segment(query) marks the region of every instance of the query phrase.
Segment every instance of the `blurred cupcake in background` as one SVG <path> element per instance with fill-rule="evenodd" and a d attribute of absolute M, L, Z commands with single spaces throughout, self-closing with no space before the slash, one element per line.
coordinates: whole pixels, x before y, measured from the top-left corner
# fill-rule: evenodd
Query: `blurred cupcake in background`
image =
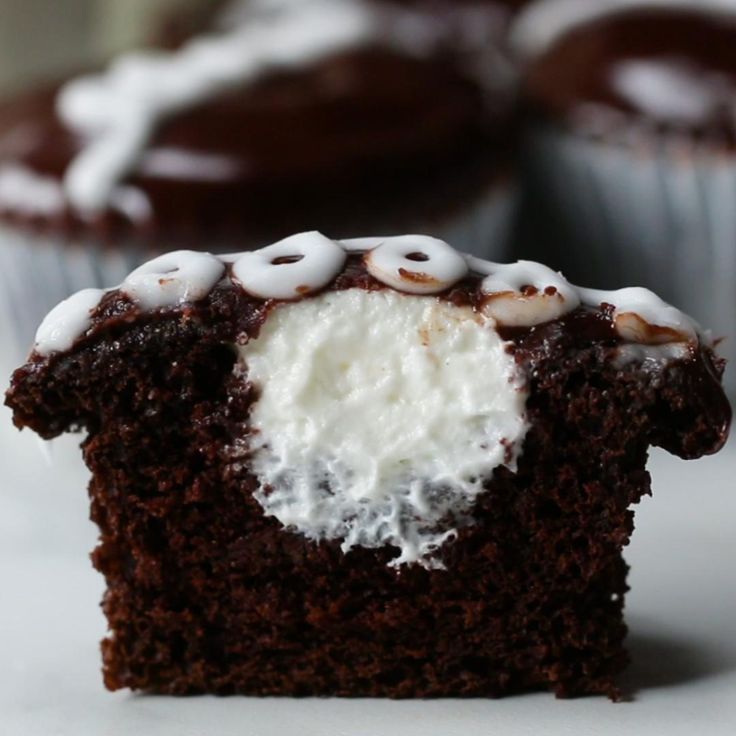
<path fill-rule="evenodd" d="M 203 35 L 180 39 L 177 48 L 124 55 L 105 70 L 24 94 L 0 106 L 0 290 L 20 347 L 30 344 L 32 327 L 49 307 L 78 287 L 110 287 L 151 252 L 193 247 L 217 251 L 244 250 L 302 230 L 320 229 L 335 238 L 361 232 L 428 232 L 483 256 L 503 256 L 515 201 L 516 124 L 513 70 L 504 51 L 504 37 L 515 3 L 499 0 L 252 0 L 215 5 Z"/>
<path fill-rule="evenodd" d="M 716 2 L 605 0 L 599 3 L 551 0 L 534 4 L 520 19 L 513 38 L 525 59 L 521 96 L 529 119 L 525 155 L 532 213 L 546 256 L 573 278 L 607 288 L 634 282 L 657 289 L 662 296 L 715 328 L 722 353 L 736 363 L 736 45 L 736 5 L 732 2 Z M 733 367 L 726 374 L 732 392 L 736 387 Z"/>

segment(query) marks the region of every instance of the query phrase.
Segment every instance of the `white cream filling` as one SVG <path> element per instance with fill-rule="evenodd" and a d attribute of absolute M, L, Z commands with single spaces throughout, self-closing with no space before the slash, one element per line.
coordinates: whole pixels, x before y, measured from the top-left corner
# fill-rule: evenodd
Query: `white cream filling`
<path fill-rule="evenodd" d="M 429 568 L 440 565 L 432 554 L 465 523 L 484 482 L 498 466 L 514 463 L 527 428 L 525 417 L 526 384 L 492 320 L 466 307 L 458 307 L 434 297 L 406 295 L 387 290 L 375 292 L 353 289 L 279 306 L 272 312 L 257 338 L 239 349 L 243 368 L 260 393 L 250 416 L 254 439 L 250 442 L 251 462 L 261 484 L 256 497 L 266 514 L 313 540 L 341 539 L 343 552 L 357 545 L 373 548 L 391 544 L 401 551 L 391 565 L 417 562 Z"/>

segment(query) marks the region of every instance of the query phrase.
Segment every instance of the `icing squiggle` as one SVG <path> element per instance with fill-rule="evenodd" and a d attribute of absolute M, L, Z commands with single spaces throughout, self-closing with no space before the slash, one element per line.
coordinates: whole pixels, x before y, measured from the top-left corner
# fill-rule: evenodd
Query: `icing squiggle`
<path fill-rule="evenodd" d="M 108 205 L 118 184 L 135 165 L 159 123 L 180 111 L 207 101 L 235 86 L 249 83 L 271 70 L 300 66 L 341 51 L 370 44 L 399 48 L 405 54 L 422 56 L 432 50 L 447 33 L 441 23 L 433 23 L 430 16 L 408 8 L 375 5 L 361 0 L 260 0 L 251 4 L 239 25 L 219 35 L 195 39 L 175 53 L 137 53 L 122 57 L 103 74 L 75 79 L 61 90 L 56 104 L 62 120 L 89 140 L 65 173 L 64 186 L 69 202 L 82 213 L 93 213 Z"/>
<path fill-rule="evenodd" d="M 517 54 L 522 57 L 531 57 L 545 52 L 560 35 L 572 27 L 586 24 L 612 13 L 638 7 L 652 8 L 681 9 L 734 12 L 733 0 L 599 0 L 595 3 L 588 0 L 537 0 L 528 5 L 520 14 L 512 29 L 512 44 Z"/>
<path fill-rule="evenodd" d="M 470 272 L 485 277 L 480 284 L 483 314 L 503 326 L 530 327 L 562 317 L 582 305 L 592 308 L 611 307 L 613 321 L 621 339 L 632 344 L 653 345 L 707 341 L 695 321 L 645 288 L 627 288 L 614 291 L 594 290 L 573 286 L 559 273 L 540 263 L 525 261 L 502 265 L 460 253 L 441 240 L 419 235 L 332 241 L 319 233 L 302 233 L 256 251 L 220 256 L 182 250 L 159 257 L 135 270 L 119 289 L 144 310 L 172 307 L 204 298 L 232 267 L 231 282 L 260 299 L 294 300 L 318 292 L 331 283 L 342 270 L 348 253 L 363 253 L 367 269 L 374 278 L 397 291 L 427 295 L 444 293 Z M 50 311 L 36 334 L 35 351 L 41 356 L 68 349 L 91 325 L 90 317 L 105 292 L 97 290 L 97 299 L 73 296 Z"/>
<path fill-rule="evenodd" d="M 0 170 L 0 210 L 6 209 L 30 215 L 54 215 L 63 209 L 63 193 L 57 181 L 50 177 L 42 176 L 25 167 L 14 165 L 5 165 Z"/>
<path fill-rule="evenodd" d="M 416 294 L 432 294 L 446 290 L 463 278 L 468 273 L 468 265 L 460 254 L 441 240 L 425 236 L 405 236 L 388 239 L 367 252 L 365 259 L 367 270 L 378 280 L 400 291 Z"/>

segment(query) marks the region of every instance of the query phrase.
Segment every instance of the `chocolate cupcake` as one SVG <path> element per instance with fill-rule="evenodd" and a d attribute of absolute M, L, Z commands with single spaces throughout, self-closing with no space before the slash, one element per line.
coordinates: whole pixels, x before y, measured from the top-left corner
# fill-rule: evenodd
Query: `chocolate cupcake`
<path fill-rule="evenodd" d="M 134 54 L 119 59 L 105 71 L 38 90 L 0 106 L 0 258 L 4 260 L 5 292 L 21 340 L 26 343 L 34 323 L 51 304 L 83 284 L 114 286 L 150 249 L 197 246 L 220 252 L 254 247 L 294 231 L 318 228 L 337 237 L 357 232 L 428 231 L 451 239 L 464 249 L 488 256 L 502 254 L 513 206 L 513 109 L 509 69 L 498 42 L 509 17 L 508 2 L 387 2 L 383 0 L 310 0 L 298 3 L 281 0 L 257 0 L 212 20 L 213 32 L 187 40 L 177 50 Z M 28 304 L 28 280 L 39 303 Z"/>
<path fill-rule="evenodd" d="M 522 94 L 531 120 L 528 142 L 529 177 L 533 200 L 549 206 L 540 212 L 546 231 L 559 235 L 545 244 L 549 258 L 573 277 L 611 288 L 633 280 L 658 289 L 666 298 L 680 304 L 726 339 L 720 347 L 730 358 L 736 357 L 732 336 L 736 330 L 736 158 L 736 55 L 736 12 L 722 3 L 609 1 L 592 8 L 569 2 L 540 3 L 529 10 L 516 27 L 516 40 L 527 55 Z M 732 391 L 736 386 L 732 376 L 727 381 Z"/>
<path fill-rule="evenodd" d="M 724 362 L 715 357 L 709 340 L 687 316 L 643 288 L 603 291 L 579 288 L 539 262 L 499 264 L 461 254 L 435 237 L 407 236 L 335 241 L 316 233 L 301 233 L 257 251 L 219 257 L 196 251 L 173 252 L 142 265 L 114 291 L 84 290 L 59 305 L 43 320 L 29 361 L 15 373 L 7 398 L 16 424 L 49 439 L 71 430 L 85 431 L 84 458 L 90 470 L 91 517 L 101 530 L 92 561 L 107 581 L 103 607 L 110 631 L 102 645 L 105 686 L 171 694 L 212 693 L 268 696 L 423 697 L 489 697 L 546 688 L 561 697 L 590 694 L 621 698 L 617 678 L 627 661 L 623 612 L 628 568 L 622 553 L 633 532 L 633 507 L 652 490 L 646 461 L 652 444 L 687 460 L 718 451 L 727 439 L 732 413 L 719 383 Z"/>

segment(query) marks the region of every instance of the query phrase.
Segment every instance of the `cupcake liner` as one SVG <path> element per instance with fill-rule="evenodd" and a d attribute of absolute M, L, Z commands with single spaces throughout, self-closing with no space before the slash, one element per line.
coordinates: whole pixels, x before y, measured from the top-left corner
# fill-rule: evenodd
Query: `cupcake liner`
<path fill-rule="evenodd" d="M 509 255 L 513 226 L 518 209 L 519 193 L 516 185 L 505 181 L 490 188 L 464 212 L 446 220 L 425 225 L 421 232 L 444 240 L 457 249 L 485 259 L 496 260 L 506 260 Z"/>
<path fill-rule="evenodd" d="M 533 198 L 546 206 L 542 221 L 553 216 L 569 237 L 549 241 L 546 257 L 572 278 L 598 287 L 613 288 L 635 285 L 645 286 L 690 314 L 722 340 L 717 351 L 732 363 L 726 374 L 726 385 L 731 395 L 736 394 L 736 157 L 682 137 L 664 136 L 638 141 L 636 146 L 626 142 L 586 138 L 546 126 L 537 128 L 530 136 L 528 155 L 528 176 Z"/>
<path fill-rule="evenodd" d="M 67 296 L 81 289 L 93 287 L 107 288 L 119 284 L 131 270 L 139 264 L 144 254 L 139 250 L 107 250 L 99 246 L 70 243 L 61 239 L 42 237 L 8 227 L 0 227 L 0 371 L 5 384 L 13 369 L 21 364 L 31 349 L 36 329 L 46 313 Z"/>

